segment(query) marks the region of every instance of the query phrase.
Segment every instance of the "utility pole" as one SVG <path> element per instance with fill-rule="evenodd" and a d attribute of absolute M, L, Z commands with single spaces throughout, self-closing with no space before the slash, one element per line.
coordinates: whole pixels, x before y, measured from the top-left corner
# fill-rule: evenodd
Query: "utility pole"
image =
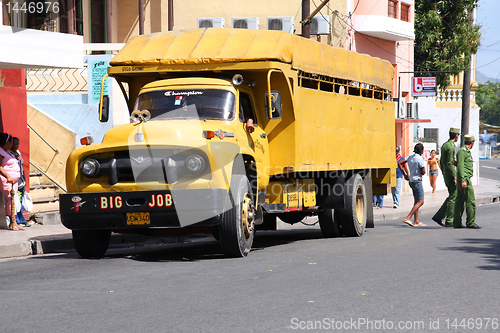
<path fill-rule="evenodd" d="M 464 144 L 464 136 L 469 134 L 469 124 L 470 106 L 471 84 L 471 66 L 472 54 L 468 53 L 466 56 L 468 61 L 466 69 L 464 71 L 463 83 L 462 102 L 462 111 L 461 134 L 461 146 L 465 145 Z M 473 26 L 475 20 L 474 15 L 474 9 L 473 12 L 469 12 L 469 25 Z"/>
<path fill-rule="evenodd" d="M 307 20 L 310 14 L 310 0 L 302 0 L 302 21 L 304 22 L 302 25 L 302 37 L 310 39 L 310 22 L 311 21 Z"/>
<path fill-rule="evenodd" d="M 175 0 L 168 0 L 168 31 L 172 31 L 174 26 L 174 18 L 173 5 L 173 1 Z"/>
<path fill-rule="evenodd" d="M 139 27 L 139 35 L 143 35 L 144 33 L 144 0 L 139 0 L 139 23 L 138 21 Z"/>
<path fill-rule="evenodd" d="M 469 123 L 470 105 L 470 101 L 471 83 L 470 85 L 471 77 L 471 54 L 468 54 L 469 62 L 464 72 L 463 84 L 462 103 L 462 111 L 461 134 L 461 147 L 464 143 L 464 136 L 469 134 Z"/>

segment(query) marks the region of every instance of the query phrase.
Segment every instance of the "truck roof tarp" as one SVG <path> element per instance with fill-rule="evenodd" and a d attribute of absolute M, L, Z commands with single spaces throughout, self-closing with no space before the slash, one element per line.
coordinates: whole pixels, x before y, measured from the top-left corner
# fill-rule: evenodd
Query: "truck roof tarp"
<path fill-rule="evenodd" d="M 276 61 L 291 64 L 293 68 L 307 72 L 371 84 L 390 90 L 392 89 L 393 66 L 387 61 L 351 51 L 333 47 L 281 31 L 238 29 L 206 28 L 200 29 L 154 33 L 133 37 L 110 62 L 110 66 L 150 66 L 173 65 L 213 64 L 222 63 L 263 61 Z"/>

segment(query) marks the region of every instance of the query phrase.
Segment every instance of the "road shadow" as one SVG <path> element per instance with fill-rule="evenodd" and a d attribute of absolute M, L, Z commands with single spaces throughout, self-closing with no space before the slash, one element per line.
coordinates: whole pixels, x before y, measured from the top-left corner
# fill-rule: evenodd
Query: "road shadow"
<path fill-rule="evenodd" d="M 167 237 L 163 236 L 158 238 L 154 237 L 150 237 L 147 241 L 141 243 L 127 244 L 112 244 L 105 255 L 104 259 L 114 259 L 123 258 L 146 262 L 184 262 L 208 260 L 232 259 L 225 256 L 218 240 L 207 234 L 192 234 L 194 235 L 175 236 Z M 255 252 L 264 250 L 268 248 L 290 244 L 297 242 L 323 238 L 320 229 L 302 228 L 304 229 L 297 229 L 270 231 L 257 231 L 254 240 L 250 256 Z M 53 251 L 60 252 L 56 255 L 47 254 L 37 257 L 32 257 L 38 259 L 58 259 L 78 257 L 74 249 L 70 248 L 63 251 Z M 87 259 L 90 260 L 99 260 L 97 259 Z"/>
<path fill-rule="evenodd" d="M 191 242 L 187 237 L 184 243 L 169 244 L 165 246 L 159 246 L 155 250 L 147 249 L 143 252 L 130 255 L 127 258 L 140 261 L 151 262 L 179 262 L 222 259 L 232 259 L 225 256 L 219 242 L 210 236 Z M 290 244 L 297 242 L 322 238 L 321 230 L 301 229 L 299 230 L 259 231 L 256 232 L 250 256 L 255 252 L 264 250 L 268 248 Z"/>
<path fill-rule="evenodd" d="M 472 253 L 481 254 L 483 257 L 489 264 L 476 267 L 483 270 L 500 270 L 500 239 L 473 238 L 466 238 L 459 240 L 465 245 L 463 246 L 440 248 L 441 250 L 454 251 L 459 251 L 468 253 Z"/>

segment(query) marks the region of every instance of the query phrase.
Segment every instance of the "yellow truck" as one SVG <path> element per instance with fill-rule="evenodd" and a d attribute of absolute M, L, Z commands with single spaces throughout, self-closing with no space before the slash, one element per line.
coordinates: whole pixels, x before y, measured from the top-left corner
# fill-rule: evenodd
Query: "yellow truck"
<path fill-rule="evenodd" d="M 373 227 L 372 193 L 385 194 L 395 168 L 394 106 L 391 100 L 393 68 L 389 62 L 354 52 L 336 48 L 280 31 L 209 28 L 142 35 L 132 38 L 111 61 L 108 76 L 116 81 L 124 94 L 130 115 L 130 123 L 114 127 L 106 133 L 101 143 L 87 145 L 75 150 L 68 158 L 66 176 L 68 193 L 60 195 L 60 211 L 63 224 L 72 231 L 75 246 L 81 257 L 102 257 L 108 249 L 111 232 L 152 234 L 166 231 L 211 232 L 219 239 L 225 255 L 236 257 L 246 256 L 251 248 L 256 229 L 276 229 L 276 218 L 291 224 L 299 222 L 307 216 L 317 216 L 324 237 L 361 236 L 366 227 Z M 110 113 L 108 96 L 102 96 L 99 111 L 100 121 L 108 121 Z"/>

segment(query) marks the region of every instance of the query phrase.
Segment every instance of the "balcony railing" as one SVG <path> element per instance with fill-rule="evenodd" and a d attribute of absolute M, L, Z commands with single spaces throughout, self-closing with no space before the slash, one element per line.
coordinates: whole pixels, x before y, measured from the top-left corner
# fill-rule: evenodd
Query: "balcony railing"
<path fill-rule="evenodd" d="M 436 97 L 436 101 L 443 102 L 463 101 L 462 100 L 462 92 L 464 92 L 460 89 L 448 89 L 444 90 L 439 90 L 437 95 Z"/>

